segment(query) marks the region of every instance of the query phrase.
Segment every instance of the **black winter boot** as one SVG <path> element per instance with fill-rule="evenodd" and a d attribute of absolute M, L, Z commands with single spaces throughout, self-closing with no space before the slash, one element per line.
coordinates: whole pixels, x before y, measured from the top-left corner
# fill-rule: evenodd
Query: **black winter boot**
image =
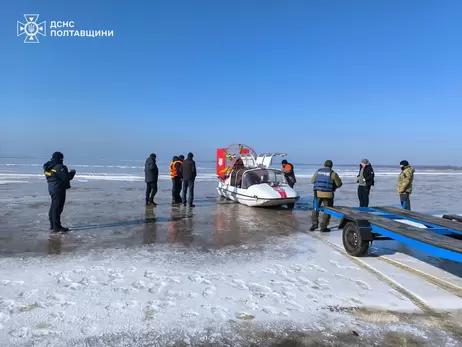
<path fill-rule="evenodd" d="M 62 227 L 54 228 L 53 231 L 55 233 L 67 233 L 69 230 L 69 228 L 64 227 L 60 226 Z"/>

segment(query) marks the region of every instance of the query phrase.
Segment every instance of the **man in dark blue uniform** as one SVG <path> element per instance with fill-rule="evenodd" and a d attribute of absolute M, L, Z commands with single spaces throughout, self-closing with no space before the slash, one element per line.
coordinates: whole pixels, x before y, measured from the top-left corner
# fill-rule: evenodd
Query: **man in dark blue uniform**
<path fill-rule="evenodd" d="M 145 174 L 146 192 L 145 199 L 146 205 L 158 205 L 154 202 L 154 198 L 158 190 L 158 167 L 156 163 L 156 156 L 153 152 L 145 161 Z"/>
<path fill-rule="evenodd" d="M 312 177 L 312 181 L 314 193 L 314 199 L 318 207 L 325 206 L 332 207 L 334 203 L 334 191 L 342 186 L 342 181 L 336 172 L 332 170 L 333 164 L 331 160 L 325 160 L 324 167 L 317 170 Z M 310 231 L 317 230 L 318 226 L 319 211 L 315 208 L 312 213 L 312 224 Z M 321 232 L 329 232 L 330 230 L 328 226 L 330 219 L 330 215 L 324 213 L 321 225 Z"/>
<path fill-rule="evenodd" d="M 43 166 L 44 173 L 48 184 L 48 190 L 51 197 L 51 205 L 49 211 L 50 230 L 54 232 L 65 232 L 69 231 L 69 228 L 63 227 L 61 223 L 61 214 L 65 205 L 66 195 L 66 190 L 70 188 L 70 182 L 75 176 L 75 170 L 68 171 L 68 168 L 63 163 L 64 157 L 61 152 L 55 152 L 52 156 L 51 160 L 45 163 Z"/>

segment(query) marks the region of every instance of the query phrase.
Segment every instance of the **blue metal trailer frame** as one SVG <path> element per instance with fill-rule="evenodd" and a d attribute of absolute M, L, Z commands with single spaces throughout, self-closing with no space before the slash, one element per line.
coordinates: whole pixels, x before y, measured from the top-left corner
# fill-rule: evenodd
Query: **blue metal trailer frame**
<path fill-rule="evenodd" d="M 343 230 L 342 238 L 344 247 L 348 254 L 360 257 L 367 254 L 369 246 L 373 241 L 386 240 L 395 240 L 424 251 L 434 256 L 462 263 L 462 223 L 456 220 L 461 216 L 447 215 L 443 218 L 436 217 L 395 207 L 319 207 L 315 204 L 316 209 L 341 220 L 338 228 Z M 396 220 L 406 220 L 424 225 L 426 229 L 399 222 Z"/>

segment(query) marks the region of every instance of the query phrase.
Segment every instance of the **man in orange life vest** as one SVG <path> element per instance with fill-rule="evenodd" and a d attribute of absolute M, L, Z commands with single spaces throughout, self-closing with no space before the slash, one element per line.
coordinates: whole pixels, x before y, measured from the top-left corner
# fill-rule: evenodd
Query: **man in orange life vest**
<path fill-rule="evenodd" d="M 281 171 L 283 172 L 289 186 L 292 188 L 296 182 L 296 180 L 294 172 L 294 168 L 292 164 L 287 162 L 287 160 L 282 160 L 282 169 Z"/>
<path fill-rule="evenodd" d="M 185 158 L 182 155 L 180 156 L 174 156 L 171 163 L 170 164 L 170 176 L 172 180 L 172 199 L 174 203 L 181 203 L 182 201 L 180 194 L 182 186 L 182 161 L 181 157 Z"/>

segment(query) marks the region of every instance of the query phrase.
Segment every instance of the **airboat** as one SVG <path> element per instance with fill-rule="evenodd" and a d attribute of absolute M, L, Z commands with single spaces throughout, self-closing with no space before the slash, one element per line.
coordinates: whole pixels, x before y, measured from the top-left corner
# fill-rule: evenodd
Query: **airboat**
<path fill-rule="evenodd" d="M 265 207 L 286 205 L 290 208 L 293 208 L 296 202 L 300 197 L 298 193 L 288 185 L 283 172 L 279 169 L 270 167 L 274 157 L 283 157 L 287 155 L 286 153 L 265 153 L 257 155 L 255 151 L 248 146 L 241 144 L 232 144 L 224 148 L 217 148 L 216 159 L 216 171 L 219 182 L 216 189 L 219 195 L 227 199 L 252 207 Z"/>

